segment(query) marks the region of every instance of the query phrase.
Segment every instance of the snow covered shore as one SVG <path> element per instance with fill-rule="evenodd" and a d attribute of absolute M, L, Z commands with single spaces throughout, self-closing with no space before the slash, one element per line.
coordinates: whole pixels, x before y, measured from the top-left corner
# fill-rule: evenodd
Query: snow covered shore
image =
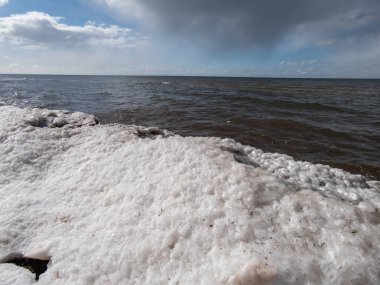
<path fill-rule="evenodd" d="M 236 285 L 265 284 L 380 284 L 380 183 L 327 166 L 295 161 L 289 156 L 269 153 L 225 139 L 176 136 L 154 128 L 118 125 L 99 125 L 93 116 L 80 113 L 0 106 L 0 284 L 35 284 L 35 276 L 29 270 L 6 262 L 15 256 L 50 260 L 47 271 L 39 277 L 38 284 L 232 284 Z"/>

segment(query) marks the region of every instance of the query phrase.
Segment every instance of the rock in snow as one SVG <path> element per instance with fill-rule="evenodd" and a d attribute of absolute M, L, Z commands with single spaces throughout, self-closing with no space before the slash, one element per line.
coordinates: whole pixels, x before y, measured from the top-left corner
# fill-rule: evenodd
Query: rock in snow
<path fill-rule="evenodd" d="M 289 156 L 263 152 L 250 146 L 243 146 L 229 139 L 178 136 L 153 128 L 119 125 L 99 125 L 94 116 L 79 113 L 0 106 L 0 284 L 34 284 L 36 276 L 27 269 L 7 262 L 14 256 L 50 260 L 46 272 L 39 277 L 38 284 L 232 284 L 236 285 L 269 284 L 380 284 L 380 190 L 379 183 L 327 166 L 295 161 Z"/>

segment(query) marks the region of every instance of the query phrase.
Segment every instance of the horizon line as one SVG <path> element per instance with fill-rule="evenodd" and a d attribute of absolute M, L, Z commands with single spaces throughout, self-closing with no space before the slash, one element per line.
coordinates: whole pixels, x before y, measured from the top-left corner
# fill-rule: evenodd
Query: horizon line
<path fill-rule="evenodd" d="M 187 77 L 210 78 L 235 78 L 258 79 L 301 79 L 324 80 L 380 80 L 380 78 L 350 77 L 292 77 L 270 76 L 249 76 L 227 75 L 178 75 L 164 74 L 166 75 L 160 74 L 75 74 L 53 73 L 49 73 L 51 74 L 45 73 L 0 73 L 0 76 L 9 76 L 7 75 L 15 76 L 13 75 L 22 76 L 88 76 L 111 77 Z"/>

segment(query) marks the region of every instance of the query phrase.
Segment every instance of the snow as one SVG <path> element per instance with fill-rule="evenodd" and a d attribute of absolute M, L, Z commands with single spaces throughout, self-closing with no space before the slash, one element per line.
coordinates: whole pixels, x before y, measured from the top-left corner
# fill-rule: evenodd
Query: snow
<path fill-rule="evenodd" d="M 17 266 L 12 264 L 0 264 L 0 284 L 5 285 L 15 285 L 36 284 L 35 275 L 26 269 Z"/>
<path fill-rule="evenodd" d="M 326 166 L 296 161 L 285 155 L 266 153 L 252 147 L 241 145 L 230 139 L 191 137 L 183 137 L 155 128 L 119 125 L 98 125 L 94 116 L 81 113 L 0 106 L 0 262 L 6 262 L 9 257 L 21 254 L 29 258 L 50 260 L 47 271 L 40 276 L 38 284 L 314 284 L 380 284 L 380 248 L 378 240 L 380 233 L 380 188 L 378 182 Z M 0 284 L 34 284 L 34 275 L 26 269 L 10 264 L 0 263 Z"/>

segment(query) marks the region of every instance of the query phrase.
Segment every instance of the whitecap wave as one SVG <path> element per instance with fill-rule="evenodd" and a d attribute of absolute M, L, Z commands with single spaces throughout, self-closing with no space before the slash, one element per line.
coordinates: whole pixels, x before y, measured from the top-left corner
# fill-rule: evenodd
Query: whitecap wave
<path fill-rule="evenodd" d="M 255 148 L 241 145 L 228 139 L 177 136 L 159 129 L 134 126 L 98 124 L 94 116 L 81 113 L 0 106 L 0 262 L 0 277 L 7 283 L 22 279 L 23 285 L 35 282 L 27 270 L 5 263 L 16 253 L 28 258 L 50 259 L 47 271 L 40 276 L 39 284 L 312 284 L 379 284 L 380 188 L 377 182 L 327 166 L 295 161 L 289 156 L 263 152 Z"/>
<path fill-rule="evenodd" d="M 28 80 L 28 78 L 12 77 L 2 77 L 1 79 L 0 77 L 0 81 L 23 81 Z"/>

